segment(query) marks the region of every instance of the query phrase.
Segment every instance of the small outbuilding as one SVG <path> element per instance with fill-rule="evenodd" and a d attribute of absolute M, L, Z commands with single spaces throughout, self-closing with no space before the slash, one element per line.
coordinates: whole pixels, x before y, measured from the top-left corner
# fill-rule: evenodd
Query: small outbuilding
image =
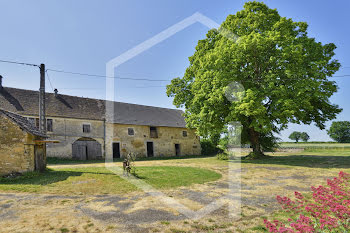
<path fill-rule="evenodd" d="M 17 172 L 21 173 L 29 171 L 44 171 L 46 167 L 46 145 L 45 143 L 46 135 L 40 132 L 38 128 L 25 118 L 19 115 L 0 109 L 0 175 L 5 175 L 11 173 Z"/>

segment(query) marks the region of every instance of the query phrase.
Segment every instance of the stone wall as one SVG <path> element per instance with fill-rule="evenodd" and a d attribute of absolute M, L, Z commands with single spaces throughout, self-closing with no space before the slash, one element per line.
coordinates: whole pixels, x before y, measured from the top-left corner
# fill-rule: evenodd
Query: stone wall
<path fill-rule="evenodd" d="M 129 152 L 133 152 L 142 157 L 147 156 L 147 142 L 153 142 L 154 148 L 154 157 L 171 156 L 175 156 L 175 144 L 180 144 L 180 155 L 200 155 L 201 151 L 199 137 L 195 134 L 195 130 L 183 128 L 165 127 L 157 127 L 158 138 L 150 138 L 150 126 L 128 125 L 124 125 L 114 124 L 112 125 L 108 125 L 107 135 L 106 150 L 107 155 L 110 159 L 112 156 L 112 144 L 115 142 L 119 142 L 121 146 L 121 155 L 124 156 Z M 128 128 L 132 128 L 134 131 L 134 135 L 128 135 Z M 187 137 L 183 137 L 183 131 L 187 131 Z M 113 134 L 113 137 L 109 136 Z"/>
<path fill-rule="evenodd" d="M 50 140 L 56 140 L 60 143 L 51 143 L 47 144 L 47 157 L 72 158 L 72 144 L 76 141 L 81 138 L 92 138 L 101 144 L 102 154 L 104 154 L 104 121 L 89 120 L 85 120 L 66 118 L 58 118 L 46 117 L 53 120 L 53 132 L 47 132 Z M 91 129 L 90 133 L 83 133 L 83 124 L 89 124 Z"/>
<path fill-rule="evenodd" d="M 164 127 L 157 127 L 158 131 L 158 138 L 150 138 L 150 126 L 110 124 L 106 124 L 106 130 L 104 121 L 78 119 L 49 117 L 46 118 L 53 120 L 53 132 L 47 132 L 50 140 L 56 140 L 60 143 L 51 143 L 47 144 L 47 157 L 72 158 L 72 144 L 79 139 L 85 137 L 94 139 L 101 144 L 102 154 L 111 157 L 113 152 L 113 142 L 120 142 L 121 148 L 122 156 L 131 151 L 135 152 L 141 156 L 146 156 L 146 143 L 151 140 L 154 144 L 154 156 L 175 156 L 175 144 L 180 144 L 180 155 L 200 155 L 201 151 L 199 139 L 196 135 L 194 130 L 184 128 Z M 83 133 L 83 124 L 91 124 L 91 133 Z M 128 128 L 133 128 L 135 134 L 132 136 L 128 135 Z M 187 131 L 187 137 L 183 137 L 183 131 Z"/>
<path fill-rule="evenodd" d="M 21 130 L 18 125 L 13 122 L 6 117 L 0 115 L 0 175 L 7 174 L 13 172 L 17 172 L 34 171 L 34 151 L 33 136 Z"/>

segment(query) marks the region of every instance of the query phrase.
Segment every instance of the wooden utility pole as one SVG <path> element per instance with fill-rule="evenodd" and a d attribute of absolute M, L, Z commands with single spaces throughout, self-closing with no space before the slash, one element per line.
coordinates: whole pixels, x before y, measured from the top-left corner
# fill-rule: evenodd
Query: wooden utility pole
<path fill-rule="evenodd" d="M 46 112 L 45 103 L 45 64 L 41 64 L 40 67 L 40 80 L 39 99 L 39 130 L 44 133 L 46 134 L 46 123 L 45 110 Z"/>

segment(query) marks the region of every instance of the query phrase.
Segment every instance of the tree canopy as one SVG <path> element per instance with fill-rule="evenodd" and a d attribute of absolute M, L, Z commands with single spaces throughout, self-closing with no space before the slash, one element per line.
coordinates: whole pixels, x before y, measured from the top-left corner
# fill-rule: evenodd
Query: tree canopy
<path fill-rule="evenodd" d="M 350 122 L 348 121 L 335 121 L 333 122 L 332 123 L 330 129 L 327 131 L 329 136 L 334 140 L 340 143 L 349 143 L 350 141 Z"/>
<path fill-rule="evenodd" d="M 239 121 L 243 125 L 242 136 L 242 142 L 250 142 L 253 148 L 252 157 L 264 156 L 263 152 L 274 146 L 276 141 L 275 135 L 287 127 L 289 122 L 309 124 L 313 122 L 321 129 L 325 128 L 325 122 L 336 117 L 341 110 L 338 106 L 330 103 L 329 99 L 337 90 L 336 82 L 328 80 L 340 67 L 340 63 L 333 58 L 336 47 L 333 43 L 323 44 L 308 36 L 307 30 L 308 26 L 306 22 L 295 22 L 291 19 L 280 16 L 277 10 L 268 8 L 265 4 L 258 2 L 247 2 L 242 10 L 233 15 L 229 15 L 218 30 L 210 30 L 207 34 L 205 39 L 199 40 L 194 53 L 189 59 L 190 63 L 183 77 L 174 78 L 167 87 L 167 95 L 174 98 L 173 103 L 178 107 L 184 107 L 187 126 L 196 129 L 199 134 L 204 137 L 220 134 L 232 121 Z M 235 102 L 226 97 L 231 83 L 240 83 L 245 91 L 244 94 L 238 93 L 240 97 Z M 227 37 L 227 31 L 236 36 L 237 40 Z"/>
<path fill-rule="evenodd" d="M 296 131 L 295 131 L 291 133 L 289 137 L 289 139 L 294 140 L 295 140 L 296 144 L 301 138 L 301 133 Z"/>
<path fill-rule="evenodd" d="M 298 140 L 301 140 L 305 142 L 307 142 L 310 138 L 310 136 L 305 132 L 301 132 L 296 131 L 292 132 L 289 136 L 289 139 L 294 140 L 295 140 L 296 143 L 300 141 Z"/>
<path fill-rule="evenodd" d="M 306 132 L 302 132 L 300 136 L 301 140 L 304 140 L 302 141 L 307 142 L 310 138 L 310 137 Z"/>

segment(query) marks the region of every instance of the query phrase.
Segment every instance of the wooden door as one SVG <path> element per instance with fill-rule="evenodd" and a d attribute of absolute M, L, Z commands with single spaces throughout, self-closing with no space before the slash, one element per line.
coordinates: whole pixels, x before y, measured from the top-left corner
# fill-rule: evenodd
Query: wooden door
<path fill-rule="evenodd" d="M 100 143 L 92 139 L 88 140 L 78 140 L 72 144 L 72 158 L 75 159 L 83 160 L 94 159 L 98 159 L 102 158 L 102 148 Z"/>
<path fill-rule="evenodd" d="M 87 150 L 86 155 L 86 159 L 90 160 L 93 159 L 98 159 L 102 158 L 102 155 L 101 144 L 96 141 L 86 141 Z"/>
<path fill-rule="evenodd" d="M 75 159 L 82 160 L 86 160 L 87 158 L 87 146 L 85 142 L 83 141 L 78 141 L 74 143 L 73 142 L 72 149 L 72 158 Z"/>
<path fill-rule="evenodd" d="M 44 146 L 46 145 L 35 145 L 34 148 L 34 156 L 35 170 L 38 171 L 42 172 L 45 171 L 46 166 L 45 155 L 45 150 Z"/>

